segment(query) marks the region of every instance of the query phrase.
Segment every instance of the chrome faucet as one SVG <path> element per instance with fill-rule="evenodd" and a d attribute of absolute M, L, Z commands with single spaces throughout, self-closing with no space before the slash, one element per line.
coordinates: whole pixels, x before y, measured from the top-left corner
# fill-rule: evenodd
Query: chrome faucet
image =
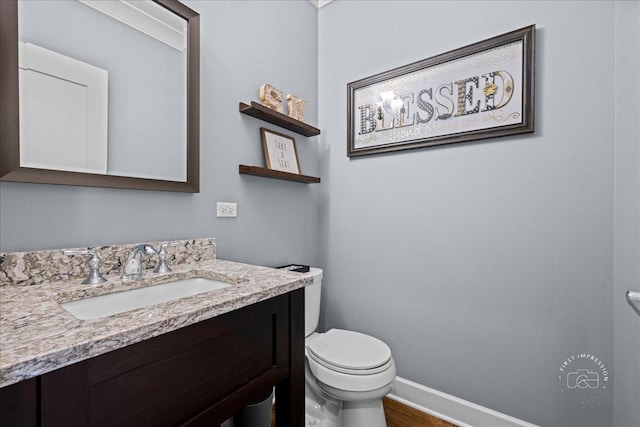
<path fill-rule="evenodd" d="M 142 254 L 147 255 L 154 255 L 158 256 L 158 252 L 152 247 L 146 244 L 140 244 L 133 248 L 127 257 L 124 267 L 122 279 L 127 280 L 136 280 L 140 279 L 144 276 L 144 272 L 141 258 Z"/>

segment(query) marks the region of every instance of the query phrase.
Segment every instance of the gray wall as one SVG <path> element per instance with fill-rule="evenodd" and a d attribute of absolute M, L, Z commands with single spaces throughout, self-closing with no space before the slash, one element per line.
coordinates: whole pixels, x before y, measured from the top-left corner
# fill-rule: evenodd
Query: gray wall
<path fill-rule="evenodd" d="M 640 150 L 638 146 L 640 139 L 640 108 L 638 104 L 640 97 L 640 84 L 637 79 L 640 74 L 640 2 L 617 2 L 616 7 L 616 19 L 615 23 L 616 35 L 616 118 L 615 127 L 616 131 L 615 206 L 615 246 L 614 269 L 615 276 L 614 297 L 614 374 L 615 378 L 614 391 L 614 426 L 640 426 L 640 341 L 640 303 L 628 304 L 624 296 L 628 289 L 640 291 Z"/>
<path fill-rule="evenodd" d="M 614 2 L 342 1 L 319 10 L 319 86 L 322 174 L 325 178 L 321 198 L 322 265 L 325 269 L 324 328 L 341 327 L 371 333 L 391 345 L 400 376 L 531 422 L 548 426 L 604 426 L 612 423 L 612 396 L 610 390 L 594 403 L 583 406 L 568 400 L 558 385 L 559 366 L 569 355 L 588 352 L 599 356 L 610 369 L 613 364 L 613 277 L 614 93 L 612 89 L 614 50 Z M 536 134 L 352 159 L 346 158 L 346 83 L 534 23 L 537 24 Z"/>
<path fill-rule="evenodd" d="M 319 195 L 318 186 L 238 175 L 238 164 L 264 165 L 259 127 L 281 129 L 238 113 L 238 102 L 257 100 L 260 85 L 269 82 L 285 91 L 307 99 L 306 117 L 310 123 L 317 123 L 317 11 L 307 2 L 284 2 L 190 1 L 186 3 L 201 15 L 201 193 L 187 194 L 0 182 L 0 251 L 13 251 L 202 237 L 211 236 L 218 238 L 219 258 L 273 266 L 285 262 L 316 263 Z M 302 171 L 310 175 L 318 175 L 317 138 L 307 138 L 295 134 Z M 216 201 L 238 202 L 238 219 L 217 219 L 214 214 Z"/>

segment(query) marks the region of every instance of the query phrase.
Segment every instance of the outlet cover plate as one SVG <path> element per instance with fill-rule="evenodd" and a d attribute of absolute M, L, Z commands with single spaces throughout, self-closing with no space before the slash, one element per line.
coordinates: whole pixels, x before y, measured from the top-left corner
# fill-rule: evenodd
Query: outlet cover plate
<path fill-rule="evenodd" d="M 237 203 L 223 202 L 217 202 L 217 217 L 237 217 Z"/>

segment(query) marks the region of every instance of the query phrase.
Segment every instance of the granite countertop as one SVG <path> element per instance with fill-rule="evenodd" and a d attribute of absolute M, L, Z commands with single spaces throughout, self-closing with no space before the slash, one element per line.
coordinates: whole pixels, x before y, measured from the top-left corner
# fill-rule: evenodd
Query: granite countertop
<path fill-rule="evenodd" d="M 297 273 L 215 259 L 193 264 L 185 264 L 173 267 L 172 273 L 162 274 L 147 273 L 143 280 L 123 282 L 117 275 L 106 276 L 109 282 L 98 285 L 81 285 L 81 278 L 70 282 L 60 281 L 43 282 L 35 286 L 0 286 L 0 388 L 129 345 L 301 288 L 310 283 L 310 279 Z M 78 320 L 63 308 L 59 303 L 182 279 L 189 277 L 205 277 L 229 283 L 229 287 L 98 319 L 88 320 Z"/>

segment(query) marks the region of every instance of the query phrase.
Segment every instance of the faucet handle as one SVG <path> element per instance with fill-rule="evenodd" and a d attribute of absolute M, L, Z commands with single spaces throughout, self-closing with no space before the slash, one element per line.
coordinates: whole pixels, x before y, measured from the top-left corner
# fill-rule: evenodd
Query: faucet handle
<path fill-rule="evenodd" d="M 154 270 L 153 269 L 154 273 L 167 273 L 172 271 L 170 267 L 167 264 L 166 260 L 167 252 L 166 248 L 169 246 L 178 246 L 183 242 L 177 241 L 172 241 L 170 242 L 165 242 L 161 243 L 160 248 L 157 252 L 158 254 L 159 260 L 158 264 Z"/>
<path fill-rule="evenodd" d="M 93 284 L 91 285 L 107 282 L 107 280 L 101 274 L 99 270 L 101 262 L 102 261 L 94 247 L 90 247 L 84 250 L 64 250 L 63 253 L 65 255 L 92 255 L 88 263 L 90 268 L 90 272 L 88 276 L 81 284 Z"/>
<path fill-rule="evenodd" d="M 166 242 L 162 242 L 160 246 L 160 251 L 165 250 L 166 250 L 167 247 L 172 246 L 178 246 L 182 244 L 182 242 L 180 241 L 170 241 Z"/>

